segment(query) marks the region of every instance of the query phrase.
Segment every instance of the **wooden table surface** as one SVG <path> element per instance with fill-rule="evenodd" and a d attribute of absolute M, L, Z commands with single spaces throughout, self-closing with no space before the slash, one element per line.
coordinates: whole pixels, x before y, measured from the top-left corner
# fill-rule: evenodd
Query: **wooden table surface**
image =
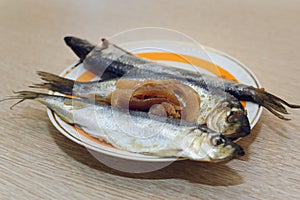
<path fill-rule="evenodd" d="M 26 89 L 33 82 L 39 82 L 35 72 L 41 70 L 59 73 L 78 58 L 64 45 L 63 36 L 74 35 L 96 42 L 102 37 L 107 37 L 128 29 L 147 26 L 155 26 L 169 28 L 183 32 L 203 44 L 223 51 L 235 57 L 250 67 L 265 88 L 291 102 L 300 103 L 299 81 L 300 73 L 300 2 L 296 0 L 265 0 L 241 1 L 237 0 L 217 1 L 109 1 L 82 1 L 60 0 L 45 1 L 23 0 L 1 0 L 0 5 L 0 74 L 1 78 L 0 93 L 1 98 L 12 94 L 12 90 Z M 289 110 L 291 121 L 281 121 L 265 110 L 251 135 L 239 142 L 245 149 L 247 155 L 241 159 L 232 161 L 226 164 L 207 164 L 188 161 L 180 161 L 154 172 L 139 174 L 119 172 L 100 163 L 91 155 L 87 149 L 71 141 L 58 132 L 49 121 L 44 106 L 30 101 L 22 103 L 13 110 L 8 109 L 13 102 L 6 101 L 0 104 L 0 199 L 216 199 L 295 199 L 300 196 L 300 110 Z"/>

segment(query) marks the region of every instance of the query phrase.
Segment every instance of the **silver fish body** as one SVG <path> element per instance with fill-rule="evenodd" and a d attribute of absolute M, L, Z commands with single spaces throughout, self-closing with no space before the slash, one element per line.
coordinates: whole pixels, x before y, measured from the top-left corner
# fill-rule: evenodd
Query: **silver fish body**
<path fill-rule="evenodd" d="M 75 124 L 85 131 L 89 134 L 105 140 L 117 148 L 127 151 L 137 153 L 155 155 L 161 157 L 180 157 L 193 160 L 214 162 L 226 161 L 244 155 L 242 148 L 222 135 L 205 127 L 195 124 L 187 123 L 180 126 L 173 123 L 166 123 L 161 120 L 154 120 L 148 117 L 145 117 L 145 113 L 139 112 L 135 112 L 130 115 L 122 110 L 112 107 L 104 105 L 97 105 L 88 103 L 78 99 L 73 99 L 65 97 L 38 93 L 26 91 L 16 93 L 18 94 L 8 99 L 32 99 L 44 104 L 58 115 L 65 121 L 71 124 Z"/>
<path fill-rule="evenodd" d="M 140 58 L 113 44 L 109 43 L 107 40 L 103 39 L 103 43 L 101 46 L 97 46 L 79 38 L 73 37 L 65 37 L 65 42 L 79 57 L 88 69 L 100 75 L 110 74 L 121 77 L 125 74 L 131 73 L 140 74 L 148 74 L 159 73 L 162 75 L 171 76 L 196 82 L 199 84 L 209 88 L 218 88 L 225 91 L 239 99 L 253 102 L 264 107 L 280 119 L 289 120 L 281 114 L 288 114 L 285 106 L 292 108 L 300 108 L 300 105 L 291 104 L 280 98 L 268 92 L 261 88 L 254 88 L 254 87 L 224 79 L 186 70 L 180 69 L 150 61 L 146 59 Z"/>
<path fill-rule="evenodd" d="M 240 102 L 236 98 L 220 89 L 216 88 L 209 90 L 197 84 L 194 84 L 185 80 L 181 81 L 195 90 L 194 91 L 200 96 L 200 112 L 198 112 L 197 121 L 198 124 L 207 124 L 208 127 L 229 137 L 234 139 L 248 135 L 250 132 L 250 125 L 247 116 L 247 114 Z M 41 84 L 37 84 L 32 87 L 44 88 L 65 94 L 89 99 L 93 101 L 102 97 L 108 97 L 112 92 L 116 90 L 116 82 L 120 79 L 113 79 L 105 81 L 83 82 L 74 81 L 45 72 L 37 72 L 46 82 Z M 154 74 L 150 79 L 159 80 L 163 80 L 167 78 L 164 76 L 159 76 Z M 148 76 L 144 77 L 139 77 L 131 76 L 127 78 L 138 80 L 146 80 Z"/>

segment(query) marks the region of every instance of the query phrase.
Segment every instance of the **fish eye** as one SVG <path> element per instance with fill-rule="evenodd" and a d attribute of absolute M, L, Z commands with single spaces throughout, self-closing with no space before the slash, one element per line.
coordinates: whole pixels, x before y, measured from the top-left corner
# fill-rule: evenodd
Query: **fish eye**
<path fill-rule="evenodd" d="M 233 123 L 238 122 L 239 118 L 239 114 L 237 113 L 238 112 L 230 111 L 229 115 L 227 117 L 227 121 L 231 123 Z"/>
<path fill-rule="evenodd" d="M 212 143 L 214 146 L 218 146 L 225 143 L 226 142 L 224 138 L 219 136 L 212 138 Z"/>

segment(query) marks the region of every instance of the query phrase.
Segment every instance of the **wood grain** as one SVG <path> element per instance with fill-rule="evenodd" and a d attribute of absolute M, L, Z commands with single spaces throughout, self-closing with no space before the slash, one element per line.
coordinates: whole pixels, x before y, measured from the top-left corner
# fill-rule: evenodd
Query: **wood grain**
<path fill-rule="evenodd" d="M 300 70 L 300 32 L 299 21 L 300 5 L 299 1 L 287 0 L 243 1 L 233 0 L 213 2 L 209 1 L 125 1 L 103 1 L 80 1 L 62 0 L 44 1 L 24 0 L 14 1 L 2 0 L 0 4 L 0 69 L 1 73 L 0 98 L 10 95 L 12 90 L 24 89 L 33 82 L 38 82 L 35 70 L 44 70 L 57 74 L 77 59 L 64 44 L 62 38 L 69 34 L 95 41 L 127 29 L 146 26 L 155 26 L 171 28 L 183 32 L 203 44 L 226 52 L 242 61 L 252 69 L 266 89 L 292 102 L 300 102 L 299 82 Z M 239 142 L 246 149 L 247 155 L 241 159 L 224 164 L 207 164 L 188 161 L 179 161 L 155 172 L 140 174 L 132 174 L 116 171 L 100 163 L 85 149 L 61 135 L 51 124 L 42 105 L 32 102 L 24 102 L 13 110 L 9 110 L 10 102 L 2 102 L 0 113 L 0 199 L 297 199 L 300 195 L 300 110 L 290 110 L 292 121 L 281 121 L 265 110 L 259 122 L 248 137 Z"/>

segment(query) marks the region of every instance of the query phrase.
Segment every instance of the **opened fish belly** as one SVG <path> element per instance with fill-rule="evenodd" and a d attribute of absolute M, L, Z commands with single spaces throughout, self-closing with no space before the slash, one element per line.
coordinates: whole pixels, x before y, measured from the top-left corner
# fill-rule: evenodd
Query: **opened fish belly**
<path fill-rule="evenodd" d="M 222 135 L 205 127 L 190 123 L 181 124 L 180 126 L 174 123 L 166 123 L 162 120 L 154 120 L 149 117 L 145 117 L 145 112 L 134 112 L 130 114 L 118 108 L 105 105 L 91 104 L 79 99 L 74 99 L 65 97 L 26 91 L 16 92 L 16 95 L 6 99 L 21 99 L 21 101 L 28 99 L 33 99 L 45 105 L 52 110 L 66 122 L 70 124 L 75 124 L 89 134 L 107 141 L 114 146 L 120 149 L 131 152 L 144 154 L 155 155 L 161 157 L 180 157 L 200 161 L 216 162 L 225 161 L 244 155 L 242 148 Z"/>
<path fill-rule="evenodd" d="M 200 124 L 207 124 L 208 127 L 229 137 L 234 139 L 250 134 L 250 125 L 245 110 L 238 100 L 231 95 L 217 88 L 209 90 L 201 85 L 195 84 L 189 81 L 181 81 L 191 88 L 199 95 L 200 103 L 197 114 L 196 122 Z M 39 88 L 43 88 L 69 95 L 71 95 L 89 99 L 92 101 L 98 101 L 98 99 L 106 98 L 117 89 L 116 84 L 128 79 L 113 79 L 105 81 L 89 82 L 80 82 L 68 79 L 52 74 L 45 72 L 38 72 L 42 79 L 47 82 L 40 84 L 36 84 L 31 87 Z M 168 81 L 165 76 L 152 75 L 152 80 Z M 140 81 L 147 80 L 147 77 L 138 78 L 134 76 L 128 80 L 138 80 Z M 188 97 L 180 101 L 186 101 Z M 179 82 L 173 80 L 173 83 Z"/>

